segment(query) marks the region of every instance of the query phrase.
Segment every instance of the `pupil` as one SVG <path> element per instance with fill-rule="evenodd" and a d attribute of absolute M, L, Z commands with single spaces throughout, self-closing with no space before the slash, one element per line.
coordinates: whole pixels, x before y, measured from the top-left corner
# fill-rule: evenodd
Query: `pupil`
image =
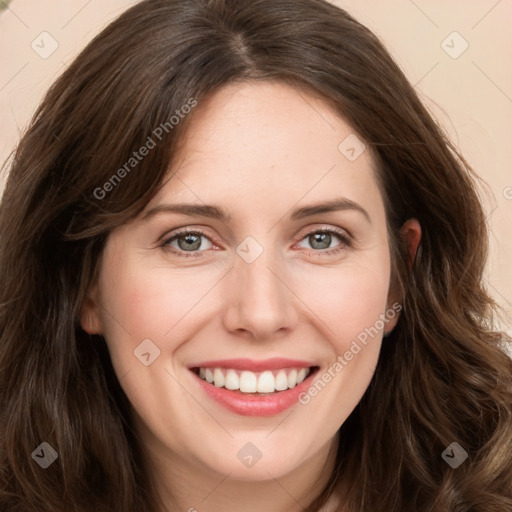
<path fill-rule="evenodd" d="M 317 249 L 324 249 L 329 247 L 330 245 L 331 239 L 331 235 L 327 233 L 316 233 L 310 237 L 310 240 L 311 246 Z"/>
<path fill-rule="evenodd" d="M 178 243 L 180 247 L 180 249 L 186 250 L 190 250 L 199 249 L 200 245 L 201 245 L 201 241 L 199 236 L 192 234 L 188 234 L 178 239 Z M 182 243 L 182 239 L 183 240 L 187 241 L 184 243 Z"/>

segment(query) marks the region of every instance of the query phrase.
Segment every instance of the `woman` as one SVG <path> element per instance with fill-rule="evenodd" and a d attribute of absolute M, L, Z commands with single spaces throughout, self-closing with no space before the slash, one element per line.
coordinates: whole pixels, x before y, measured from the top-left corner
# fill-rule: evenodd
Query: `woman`
<path fill-rule="evenodd" d="M 51 88 L 16 151 L 0 212 L 2 292 L 0 356 L 2 510 L 101 511 L 386 511 L 509 511 L 512 506 L 512 362 L 500 347 L 505 338 L 492 324 L 493 303 L 482 287 L 482 272 L 487 253 L 485 220 L 471 169 L 436 126 L 401 72 L 376 37 L 345 12 L 321 0 L 148 0 L 130 9 L 95 38 Z"/>

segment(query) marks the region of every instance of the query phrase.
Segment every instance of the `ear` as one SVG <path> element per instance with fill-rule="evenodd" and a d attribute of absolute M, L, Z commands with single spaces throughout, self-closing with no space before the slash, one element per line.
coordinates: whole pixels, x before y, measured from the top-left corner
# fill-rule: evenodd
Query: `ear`
<path fill-rule="evenodd" d="M 406 244 L 409 258 L 408 259 L 408 266 L 410 270 L 414 261 L 416 254 L 421 238 L 422 230 L 421 232 L 421 227 L 417 219 L 413 218 L 405 222 L 400 230 L 401 236 L 405 244 Z"/>
<path fill-rule="evenodd" d="M 96 282 L 90 286 L 83 301 L 80 314 L 80 323 L 83 330 L 89 334 L 102 334 L 102 325 L 98 297 L 98 287 Z"/>
<path fill-rule="evenodd" d="M 408 260 L 408 269 L 411 270 L 421 238 L 421 226 L 418 220 L 413 218 L 406 221 L 401 228 L 400 233 L 403 243 L 407 246 Z M 388 322 L 383 336 L 389 335 L 396 325 L 399 315 L 398 307 L 397 306 L 401 301 L 398 290 L 397 283 L 392 283 L 388 299 L 388 307 L 387 311 L 391 311 L 393 313 L 393 317 Z"/>

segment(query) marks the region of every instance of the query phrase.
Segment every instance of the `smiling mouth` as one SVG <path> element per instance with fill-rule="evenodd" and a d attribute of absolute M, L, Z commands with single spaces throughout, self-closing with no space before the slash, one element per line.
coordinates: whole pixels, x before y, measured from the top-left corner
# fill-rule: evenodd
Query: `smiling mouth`
<path fill-rule="evenodd" d="M 215 387 L 237 392 L 242 394 L 262 396 L 276 394 L 296 387 L 319 369 L 316 365 L 311 367 L 296 367 L 284 368 L 276 370 L 268 370 L 261 372 L 255 372 L 244 370 L 214 367 L 196 367 L 191 369 L 199 378 Z"/>

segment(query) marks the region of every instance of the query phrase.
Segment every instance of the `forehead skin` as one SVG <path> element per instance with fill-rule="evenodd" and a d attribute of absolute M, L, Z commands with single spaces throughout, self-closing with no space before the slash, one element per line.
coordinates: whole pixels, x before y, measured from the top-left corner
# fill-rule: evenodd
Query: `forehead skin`
<path fill-rule="evenodd" d="M 373 219 L 385 220 L 384 204 L 375 178 L 374 163 L 369 146 L 353 161 L 348 160 L 352 146 L 358 153 L 363 142 L 358 141 L 351 127 L 332 111 L 320 97 L 279 82 L 245 82 L 225 86 L 200 103 L 193 113 L 193 118 L 180 144 L 181 149 L 175 157 L 171 172 L 169 186 L 163 188 L 151 201 L 149 208 L 171 193 L 175 202 L 202 202 L 210 204 L 206 197 L 210 191 L 215 191 L 216 204 L 226 204 L 221 197 L 235 198 L 247 206 L 260 198 L 265 198 L 265 203 L 257 211 L 259 218 L 273 219 L 269 229 L 294 207 L 314 203 L 337 196 L 346 196 L 363 205 Z M 245 207 L 243 211 L 233 212 L 234 222 L 240 225 L 256 212 Z"/>

